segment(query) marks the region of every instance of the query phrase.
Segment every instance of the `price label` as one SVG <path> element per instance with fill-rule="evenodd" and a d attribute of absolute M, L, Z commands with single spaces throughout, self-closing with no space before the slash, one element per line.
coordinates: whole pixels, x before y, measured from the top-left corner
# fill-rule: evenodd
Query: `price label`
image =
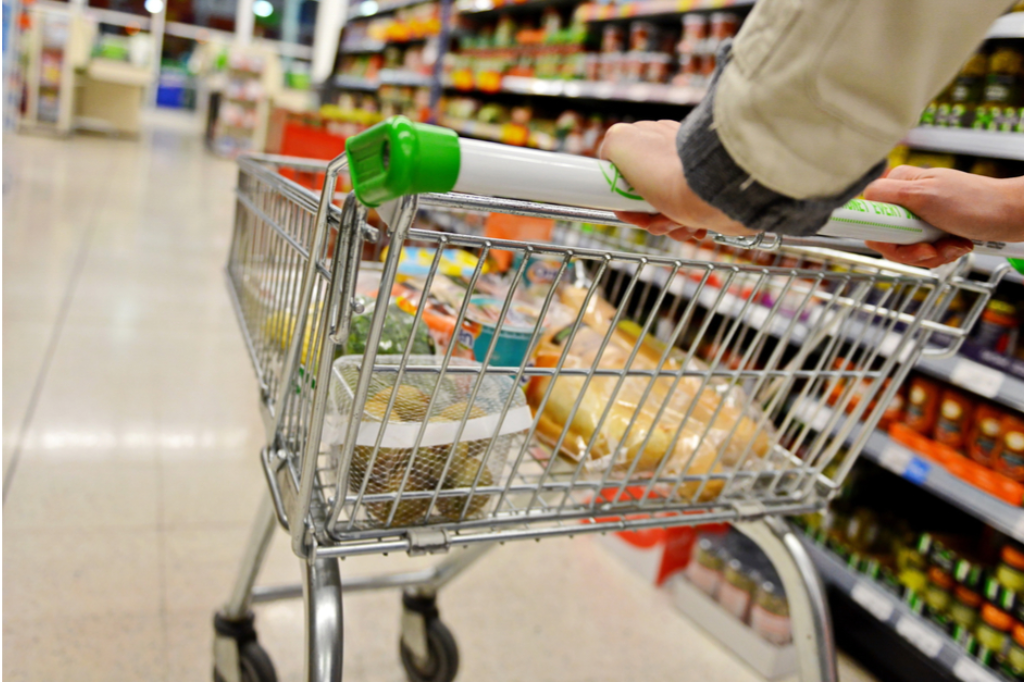
<path fill-rule="evenodd" d="M 934 633 L 913 617 L 904 616 L 897 622 L 896 631 L 909 642 L 930 658 L 935 658 L 942 649 L 942 640 Z"/>
<path fill-rule="evenodd" d="M 1024 513 L 1017 512 L 1018 517 L 1012 526 L 1012 536 L 1019 541 L 1024 542 Z"/>
<path fill-rule="evenodd" d="M 975 663 L 967 658 L 961 656 L 953 666 L 953 673 L 956 677 L 964 682 L 994 682 L 995 677 Z"/>
<path fill-rule="evenodd" d="M 851 591 L 851 598 L 869 613 L 882 622 L 886 622 L 891 616 L 893 611 L 893 607 L 891 602 L 883 596 L 875 589 L 861 582 L 857 582 Z"/>
<path fill-rule="evenodd" d="M 931 465 L 924 460 L 916 456 L 912 456 L 911 460 L 905 470 L 903 476 L 908 480 L 918 485 L 922 485 L 927 479 L 931 469 Z"/>
<path fill-rule="evenodd" d="M 903 476 L 914 457 L 910 451 L 903 447 L 894 443 L 890 443 L 883 451 L 879 458 L 879 464 L 897 474 Z"/>
<path fill-rule="evenodd" d="M 985 397 L 994 398 L 999 394 L 1004 378 L 1004 374 L 998 370 L 986 366 L 968 359 L 959 359 L 950 375 L 951 382 Z"/>

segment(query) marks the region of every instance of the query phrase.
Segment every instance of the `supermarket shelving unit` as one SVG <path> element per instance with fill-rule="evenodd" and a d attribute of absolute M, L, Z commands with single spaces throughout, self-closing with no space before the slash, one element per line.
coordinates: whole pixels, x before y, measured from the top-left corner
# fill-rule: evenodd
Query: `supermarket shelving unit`
<path fill-rule="evenodd" d="M 908 132 L 904 139 L 904 144 L 913 148 L 941 152 L 954 153 L 1012 160 L 1024 160 L 1024 134 L 1012 132 L 1006 133 L 967 129 L 954 129 L 938 127 L 918 127 Z"/>
<path fill-rule="evenodd" d="M 1004 678 L 981 666 L 951 640 L 949 636 L 913 611 L 897 597 L 883 589 L 873 581 L 851 570 L 834 554 L 803 537 L 804 544 L 827 585 L 840 592 L 876 619 L 884 627 L 904 640 L 947 676 L 965 682 L 1004 682 Z"/>

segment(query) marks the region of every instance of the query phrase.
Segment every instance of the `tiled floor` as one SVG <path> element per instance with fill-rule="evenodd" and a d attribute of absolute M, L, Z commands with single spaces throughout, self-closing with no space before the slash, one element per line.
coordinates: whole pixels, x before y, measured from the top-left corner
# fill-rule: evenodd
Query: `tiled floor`
<path fill-rule="evenodd" d="M 66 140 L 11 135 L 4 138 L 3 255 L 3 400 L 4 548 L 3 674 L 6 681 L 210 680 L 211 614 L 225 597 L 264 484 L 257 460 L 261 432 L 252 373 L 224 291 L 221 273 L 232 217 L 233 164 L 207 155 L 191 119 L 155 115 L 138 142 L 81 136 Z M 580 539 L 515 545 L 493 552 L 442 594 L 441 606 L 462 647 L 462 680 L 758 680 L 757 676 L 736 661 L 595 543 Z M 403 680 L 397 657 L 398 597 L 393 592 L 346 597 L 346 680 Z M 258 608 L 258 627 L 284 681 L 301 677 L 301 605 L 285 602 Z M 299 570 L 283 533 L 277 536 L 260 581 L 275 583 L 296 581 Z M 345 561 L 347 575 L 408 566 L 405 556 Z M 868 679 L 846 665 L 843 680 Z"/>

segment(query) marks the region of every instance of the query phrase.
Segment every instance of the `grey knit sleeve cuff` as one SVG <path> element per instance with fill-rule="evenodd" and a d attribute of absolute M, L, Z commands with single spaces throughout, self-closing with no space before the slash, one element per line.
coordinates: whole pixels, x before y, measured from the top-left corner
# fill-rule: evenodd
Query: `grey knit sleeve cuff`
<path fill-rule="evenodd" d="M 758 182 L 736 163 L 722 144 L 713 124 L 714 96 L 719 75 L 729 60 L 731 44 L 726 42 L 718 54 L 718 67 L 712 79 L 706 96 L 681 124 L 677 137 L 677 147 L 688 185 L 699 197 L 748 228 L 756 231 L 798 236 L 814 235 L 826 222 L 831 212 L 857 196 L 873 180 L 879 177 L 885 169 L 886 161 L 881 161 L 840 195 L 808 199 L 796 199 L 773 191 Z"/>

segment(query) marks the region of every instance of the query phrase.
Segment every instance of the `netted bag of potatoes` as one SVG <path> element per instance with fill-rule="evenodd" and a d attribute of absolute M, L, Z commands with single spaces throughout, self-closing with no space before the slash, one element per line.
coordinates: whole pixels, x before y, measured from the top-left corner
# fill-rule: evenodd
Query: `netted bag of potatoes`
<path fill-rule="evenodd" d="M 348 472 L 349 492 L 356 495 L 365 484 L 364 495 L 389 495 L 385 500 L 366 501 L 363 505 L 367 518 L 377 525 L 400 527 L 438 522 L 454 522 L 483 516 L 492 501 L 511 447 L 520 443 L 533 420 L 522 391 L 511 376 L 480 373 L 480 363 L 453 357 L 445 374 L 440 374 L 441 356 L 411 356 L 400 382 L 397 371 L 401 356 L 377 356 L 364 407 L 354 415 L 354 394 L 364 357 L 347 355 L 334 362 L 330 392 L 330 430 L 324 433 L 330 447 L 343 447 L 350 419 L 357 421 L 354 449 Z"/>

